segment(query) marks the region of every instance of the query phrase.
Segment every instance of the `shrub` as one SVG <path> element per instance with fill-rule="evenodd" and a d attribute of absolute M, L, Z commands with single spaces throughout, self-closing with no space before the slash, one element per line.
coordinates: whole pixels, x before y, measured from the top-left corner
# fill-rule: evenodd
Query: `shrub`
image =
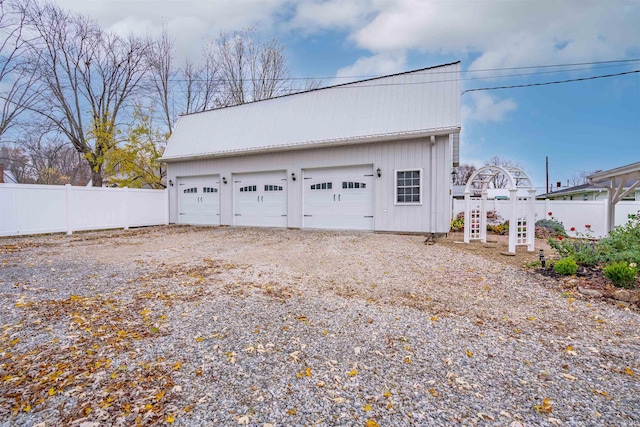
<path fill-rule="evenodd" d="M 499 224 L 495 225 L 487 225 L 487 230 L 492 232 L 496 234 L 503 235 L 505 234 L 505 230 L 503 225 L 502 224 Z"/>
<path fill-rule="evenodd" d="M 564 275 L 573 275 L 577 272 L 578 266 L 574 259 L 570 257 L 568 257 L 557 261 L 554 265 L 554 271 L 559 274 Z"/>
<path fill-rule="evenodd" d="M 461 212 L 456 215 L 455 219 L 452 220 L 450 225 L 451 231 L 456 232 L 463 231 L 464 229 L 464 212 Z"/>
<path fill-rule="evenodd" d="M 552 218 L 550 219 L 543 219 L 536 221 L 535 226 L 538 227 L 543 227 L 547 229 L 551 235 L 566 236 L 566 232 L 563 224 Z"/>
<path fill-rule="evenodd" d="M 615 286 L 629 289 L 633 288 L 637 282 L 638 278 L 638 269 L 635 263 L 628 264 L 626 261 L 622 261 L 620 262 L 615 262 L 608 265 L 604 268 L 604 276 L 613 282 Z"/>
<path fill-rule="evenodd" d="M 550 231 L 545 227 L 541 226 L 535 226 L 535 237 L 543 239 L 547 239 L 552 236 L 551 235 Z"/>
<path fill-rule="evenodd" d="M 603 263 L 626 261 L 626 262 L 640 264 L 640 210 L 637 214 L 629 214 L 629 220 L 625 225 L 616 227 L 610 231 L 609 235 L 598 242 L 598 260 Z"/>

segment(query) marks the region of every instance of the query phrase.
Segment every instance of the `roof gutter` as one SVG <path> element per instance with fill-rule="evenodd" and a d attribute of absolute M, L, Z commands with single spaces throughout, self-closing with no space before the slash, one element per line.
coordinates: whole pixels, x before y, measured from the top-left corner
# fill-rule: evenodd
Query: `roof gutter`
<path fill-rule="evenodd" d="M 229 157 L 279 152 L 294 150 L 299 150 L 332 147 L 338 146 L 358 144 L 386 142 L 397 140 L 410 140 L 434 136 L 441 136 L 461 132 L 461 126 L 451 127 L 385 134 L 364 136 L 309 142 L 294 143 L 281 145 L 246 149 L 229 150 L 213 153 L 206 153 L 180 156 L 162 157 L 157 160 L 168 163 L 191 160 L 198 160 Z"/>

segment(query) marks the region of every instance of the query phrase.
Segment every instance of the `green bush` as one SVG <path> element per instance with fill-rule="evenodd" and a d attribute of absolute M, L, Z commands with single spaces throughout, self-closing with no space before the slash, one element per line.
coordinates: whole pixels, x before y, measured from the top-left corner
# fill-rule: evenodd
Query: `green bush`
<path fill-rule="evenodd" d="M 609 235 L 598 242 L 598 261 L 604 263 L 619 262 L 623 261 L 640 265 L 640 212 L 633 214 L 629 215 L 629 220 L 625 225 L 616 227 L 610 231 Z"/>
<path fill-rule="evenodd" d="M 625 260 L 620 262 L 615 262 L 608 265 L 604 268 L 604 276 L 613 282 L 615 286 L 629 289 L 634 288 L 638 279 L 638 269 L 635 263 L 628 264 Z"/>
<path fill-rule="evenodd" d="M 554 271 L 559 274 L 564 275 L 573 275 L 578 271 L 578 266 L 575 260 L 571 257 L 567 257 L 557 261 L 554 265 Z"/>
<path fill-rule="evenodd" d="M 456 215 L 455 219 L 452 220 L 450 226 L 452 232 L 456 232 L 463 231 L 464 229 L 464 212 L 461 212 Z"/>
<path fill-rule="evenodd" d="M 550 247 L 556 251 L 562 258 L 570 257 L 574 259 L 578 265 L 588 266 L 597 264 L 598 262 L 599 251 L 597 242 L 591 240 L 579 239 L 565 239 L 560 236 L 557 238 L 550 238 L 547 240 Z"/>
<path fill-rule="evenodd" d="M 563 224 L 559 222 L 554 219 L 542 219 L 535 222 L 535 227 L 543 227 L 547 229 L 552 235 L 561 236 L 566 236 L 566 232 Z"/>

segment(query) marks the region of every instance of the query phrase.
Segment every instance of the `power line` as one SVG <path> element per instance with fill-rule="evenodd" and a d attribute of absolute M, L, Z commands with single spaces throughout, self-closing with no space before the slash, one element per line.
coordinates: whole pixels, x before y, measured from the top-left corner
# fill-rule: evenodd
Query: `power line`
<path fill-rule="evenodd" d="M 624 66 L 624 65 L 635 62 L 640 62 L 640 58 L 635 59 L 602 61 L 543 65 L 537 65 L 517 67 L 494 68 L 462 71 L 466 74 L 493 71 L 505 71 L 546 68 L 575 67 L 579 66 L 583 68 L 573 68 L 550 71 L 544 71 L 528 73 L 505 75 L 498 74 L 489 76 L 473 77 L 461 78 L 447 81 L 454 81 L 481 80 L 496 78 L 516 77 L 565 72 L 579 71 L 583 70 Z M 366 79 L 380 77 L 372 75 L 363 75 L 355 76 L 313 77 L 297 77 L 262 79 L 266 81 L 287 81 L 298 80 L 305 81 L 331 79 Z M 447 74 L 459 74 L 459 71 L 446 71 L 427 70 L 411 73 L 415 75 L 426 74 L 430 75 Z M 173 82 L 184 82 L 189 81 L 186 79 L 168 79 Z M 215 82 L 225 82 L 230 80 L 224 79 L 214 79 Z M 203 79 L 195 79 L 191 81 L 207 81 Z"/>
<path fill-rule="evenodd" d="M 594 76 L 572 79 L 563 80 L 547 82 L 524 84 L 518 85 L 500 86 L 480 88 L 469 89 L 462 92 L 461 95 L 463 95 L 468 92 L 481 91 L 491 90 L 506 89 L 529 87 L 550 85 L 559 84 L 582 81 L 613 77 L 632 74 L 640 72 L 640 70 L 635 70 L 631 71 L 612 74 Z"/>

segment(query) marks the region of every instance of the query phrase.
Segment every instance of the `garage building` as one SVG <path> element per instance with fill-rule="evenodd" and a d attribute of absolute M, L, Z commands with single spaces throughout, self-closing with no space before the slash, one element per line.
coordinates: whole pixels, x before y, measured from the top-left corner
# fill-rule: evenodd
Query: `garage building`
<path fill-rule="evenodd" d="M 457 160 L 460 128 L 460 62 L 318 89 L 271 99 L 180 116 L 162 159 L 168 166 L 170 222 L 184 224 L 280 227 L 438 233 L 448 232 L 451 213 L 451 171 Z"/>

